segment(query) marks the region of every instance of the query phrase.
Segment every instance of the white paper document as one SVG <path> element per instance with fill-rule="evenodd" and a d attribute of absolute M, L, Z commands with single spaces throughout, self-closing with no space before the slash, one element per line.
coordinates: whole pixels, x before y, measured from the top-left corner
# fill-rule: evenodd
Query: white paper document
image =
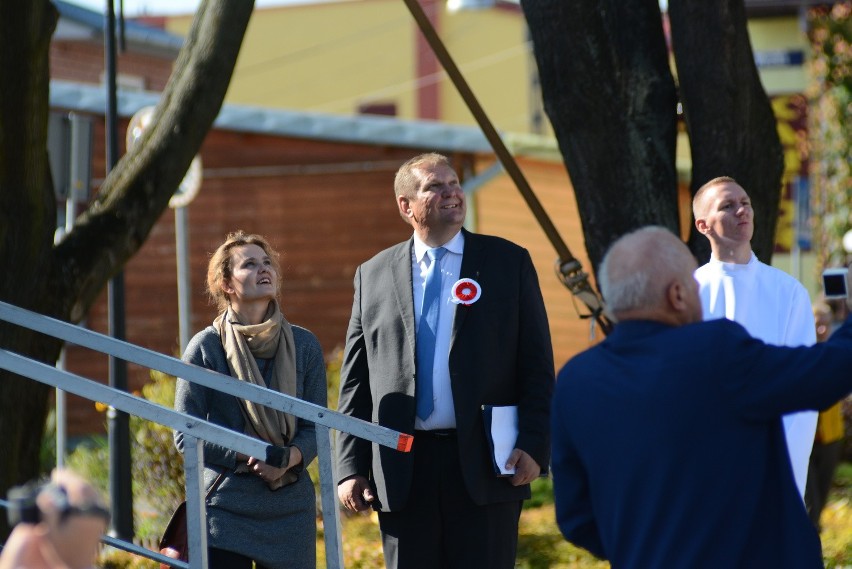
<path fill-rule="evenodd" d="M 489 431 L 495 469 L 496 474 L 509 477 L 515 473 L 515 469 L 506 469 L 505 465 L 515 447 L 518 434 L 518 406 L 484 406 L 483 411 L 486 427 Z"/>

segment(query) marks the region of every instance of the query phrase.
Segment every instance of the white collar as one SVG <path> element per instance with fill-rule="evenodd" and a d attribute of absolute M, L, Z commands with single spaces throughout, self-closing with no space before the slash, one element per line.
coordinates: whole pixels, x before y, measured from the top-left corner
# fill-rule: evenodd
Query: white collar
<path fill-rule="evenodd" d="M 731 262 L 724 262 L 712 255 L 708 264 L 715 268 L 717 270 L 728 273 L 739 271 L 747 271 L 752 270 L 758 265 L 759 261 L 752 250 L 748 263 L 742 264 Z"/>
<path fill-rule="evenodd" d="M 464 242 L 464 237 L 462 231 L 459 231 L 456 235 L 447 242 L 441 246 L 448 250 L 449 252 L 461 255 L 463 254 Z M 414 253 L 417 263 L 422 262 L 427 251 L 432 248 L 424 243 L 415 232 L 413 236 L 414 244 Z"/>

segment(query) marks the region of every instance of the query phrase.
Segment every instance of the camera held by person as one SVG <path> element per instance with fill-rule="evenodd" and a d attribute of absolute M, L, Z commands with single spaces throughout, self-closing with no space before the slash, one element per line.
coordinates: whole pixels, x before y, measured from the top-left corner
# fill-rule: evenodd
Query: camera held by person
<path fill-rule="evenodd" d="M 21 567 L 33 569 L 87 569 L 93 567 L 101 537 L 107 528 L 110 515 L 96 489 L 78 475 L 66 470 L 54 470 L 48 483 L 34 483 L 12 488 L 8 495 L 10 506 L 7 512 L 10 524 L 15 526 L 0 556 L 0 569 L 11 569 Z"/>

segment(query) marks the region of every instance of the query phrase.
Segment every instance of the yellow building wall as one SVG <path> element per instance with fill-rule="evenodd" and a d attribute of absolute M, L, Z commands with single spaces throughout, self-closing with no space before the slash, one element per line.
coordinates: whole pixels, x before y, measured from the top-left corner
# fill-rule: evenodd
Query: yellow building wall
<path fill-rule="evenodd" d="M 396 0 L 355 0 L 348 1 L 256 9 L 250 22 L 226 99 L 230 103 L 348 115 L 356 113 L 361 104 L 395 103 L 399 118 L 418 119 L 416 63 L 418 28 L 403 2 Z M 503 8 L 449 13 L 442 1 L 437 28 L 441 38 L 485 110 L 499 130 L 524 133 L 530 129 L 530 80 L 534 65 L 526 38 L 524 19 L 519 9 Z M 440 70 L 440 77 L 424 78 L 440 82 L 439 108 L 443 122 L 472 125 L 476 123 L 452 83 Z M 186 36 L 192 21 L 191 16 L 168 16 L 166 30 Z"/>
<path fill-rule="evenodd" d="M 344 0 L 336 2 L 257 8 L 252 16 L 226 102 L 340 114 L 354 114 L 360 105 L 372 103 L 395 103 L 399 118 L 417 119 L 416 43 L 419 31 L 403 2 L 396 0 Z M 503 8 L 449 12 L 445 2 L 439 2 L 438 33 L 491 120 L 504 132 L 530 132 L 532 107 L 541 103 L 531 100 L 531 82 L 535 69 L 521 9 Z M 810 48 L 796 16 L 753 19 L 747 24 L 754 51 L 803 50 L 808 57 Z M 807 83 L 806 66 L 762 67 L 759 75 L 768 94 L 803 93 Z M 450 80 L 441 72 L 439 104 L 443 121 L 459 124 L 476 124 Z M 166 30 L 185 36 L 193 16 L 167 16 Z M 545 119 L 545 133 L 552 133 Z"/>
<path fill-rule="evenodd" d="M 525 21 L 521 12 L 508 9 L 490 9 L 445 13 L 442 22 L 441 36 L 449 51 L 486 113 L 500 130 L 507 132 L 531 132 L 531 80 L 536 70 L 527 36 Z M 476 124 L 453 84 L 448 78 L 441 85 L 441 106 L 443 119 L 453 123 Z"/>
<path fill-rule="evenodd" d="M 765 51 L 788 51 L 799 50 L 804 51 L 806 62 L 810 55 L 810 48 L 806 37 L 801 28 L 799 20 L 796 16 L 785 17 L 753 19 L 748 22 L 749 35 L 754 52 Z M 760 77 L 765 90 L 769 95 L 804 92 L 807 85 L 807 71 L 805 65 L 759 68 Z"/>
<path fill-rule="evenodd" d="M 414 23 L 404 4 L 395 0 L 363 0 L 355 2 L 326 3 L 255 9 L 250 22 L 225 102 L 231 103 L 349 115 L 355 113 L 360 104 L 390 101 L 397 104 L 399 116 L 412 117 L 415 110 Z M 168 18 L 167 29 L 173 33 L 186 34 L 191 23 L 191 17 Z"/>

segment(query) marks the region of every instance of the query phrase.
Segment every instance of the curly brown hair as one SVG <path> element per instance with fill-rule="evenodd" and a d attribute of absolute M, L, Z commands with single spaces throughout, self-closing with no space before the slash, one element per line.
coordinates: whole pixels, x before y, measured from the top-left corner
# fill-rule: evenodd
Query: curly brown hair
<path fill-rule="evenodd" d="M 222 288 L 223 281 L 230 278 L 232 274 L 231 257 L 231 251 L 236 247 L 248 245 L 258 245 L 269 258 L 277 277 L 276 290 L 280 291 L 282 281 L 279 254 L 264 237 L 256 234 L 248 234 L 241 230 L 227 234 L 225 240 L 211 256 L 208 264 L 206 290 L 211 303 L 216 305 L 219 312 L 224 312 L 230 306 L 230 299 Z"/>

